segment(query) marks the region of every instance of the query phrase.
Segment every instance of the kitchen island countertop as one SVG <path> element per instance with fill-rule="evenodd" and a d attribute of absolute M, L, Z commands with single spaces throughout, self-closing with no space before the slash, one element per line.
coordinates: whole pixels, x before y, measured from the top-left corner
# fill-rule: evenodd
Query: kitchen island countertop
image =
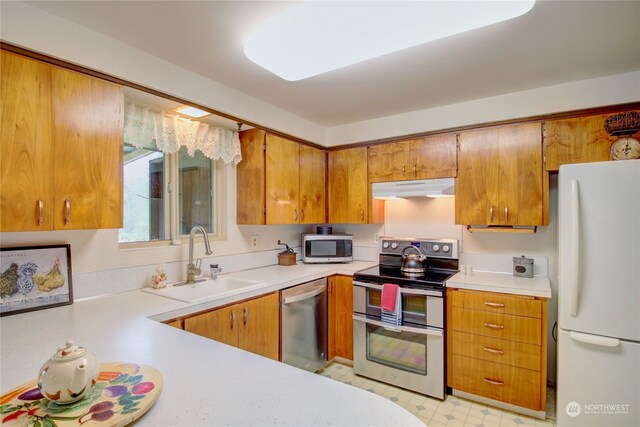
<path fill-rule="evenodd" d="M 233 425 L 351 425 L 422 425 L 419 419 L 401 407 L 375 394 L 162 324 L 157 321 L 211 308 L 334 274 L 351 274 L 374 263 L 358 262 L 350 264 L 330 265 L 300 265 L 289 267 L 273 266 L 228 274 L 233 277 L 264 282 L 263 288 L 203 303 L 189 304 L 153 295 L 139 290 L 95 297 L 77 301 L 72 305 L 3 317 L 0 322 L 2 344 L 0 386 L 3 393 L 36 377 L 40 366 L 60 346 L 70 339 L 94 352 L 101 362 L 126 362 L 149 365 L 159 370 L 164 378 L 164 387 L 158 401 L 136 424 L 143 425 L 174 426 Z"/>

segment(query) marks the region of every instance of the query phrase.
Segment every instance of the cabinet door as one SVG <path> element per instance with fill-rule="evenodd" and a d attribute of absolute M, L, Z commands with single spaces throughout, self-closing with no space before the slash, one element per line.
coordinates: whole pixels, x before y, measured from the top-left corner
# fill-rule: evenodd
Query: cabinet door
<path fill-rule="evenodd" d="M 188 318 L 184 320 L 184 330 L 211 339 L 237 347 L 241 319 L 237 317 L 238 305 L 235 305 L 218 309 Z"/>
<path fill-rule="evenodd" d="M 267 133 L 266 138 L 266 224 L 294 224 L 299 222 L 299 143 L 273 135 Z"/>
<path fill-rule="evenodd" d="M 428 137 L 409 141 L 409 161 L 407 179 L 427 179 L 455 177 L 457 173 L 457 143 L 455 134 Z"/>
<path fill-rule="evenodd" d="M 330 360 L 337 356 L 353 361 L 353 282 L 351 277 L 341 276 L 334 276 L 329 278 L 328 283 L 329 290 L 328 341 L 328 359 Z"/>
<path fill-rule="evenodd" d="M 367 151 L 366 146 L 344 150 L 348 152 L 348 201 L 348 223 L 367 223 L 368 219 L 369 201 L 370 201 L 368 188 L 369 188 L 367 177 Z"/>
<path fill-rule="evenodd" d="M 329 178 L 328 182 L 329 212 L 329 223 L 349 223 L 349 195 L 348 191 L 349 175 L 349 150 L 343 149 L 329 152 Z"/>
<path fill-rule="evenodd" d="M 275 360 L 279 360 L 279 297 L 277 292 L 239 304 L 237 309 L 239 323 L 241 327 L 238 346 L 243 349 Z"/>
<path fill-rule="evenodd" d="M 610 146 L 619 136 L 611 136 L 604 130 L 604 122 L 611 114 L 599 115 L 549 121 L 545 123 L 546 132 L 545 141 L 546 171 L 558 171 L 562 164 L 597 162 L 610 160 Z M 635 132 L 634 138 L 640 139 L 640 132 Z"/>
<path fill-rule="evenodd" d="M 300 187 L 300 223 L 311 224 L 323 223 L 326 222 L 326 155 L 324 151 L 308 146 L 301 144 L 299 161 L 300 173 L 299 179 Z"/>
<path fill-rule="evenodd" d="M 1 122 L 0 145 L 0 232 L 19 231 L 51 230 L 53 226 L 52 216 L 53 208 L 53 192 L 51 176 L 53 165 L 51 146 L 51 67 L 46 64 L 1 51 L 1 73 L 0 110 Z"/>
<path fill-rule="evenodd" d="M 237 166 L 237 224 L 265 224 L 265 174 L 264 151 L 263 146 L 265 143 L 266 132 L 255 128 L 240 132 L 240 139 L 242 156 L 242 160 Z"/>
<path fill-rule="evenodd" d="M 455 220 L 456 224 L 470 225 L 479 224 L 498 225 L 499 177 L 499 132 L 494 128 L 475 130 L 459 134 L 458 174 L 455 184 L 456 195 L 455 200 Z"/>
<path fill-rule="evenodd" d="M 498 225 L 515 225 L 530 226 L 543 224 L 543 197 L 542 132 L 540 122 L 527 124 L 502 127 L 498 129 L 499 139 L 500 174 L 499 179 L 500 193 L 498 219 Z"/>
<path fill-rule="evenodd" d="M 384 182 L 411 179 L 410 175 L 409 154 L 409 146 L 407 142 L 397 142 L 371 146 L 368 150 L 369 173 L 369 182 Z"/>
<path fill-rule="evenodd" d="M 53 213 L 55 229 L 89 229 L 122 227 L 123 168 L 123 88 L 118 85 L 61 68 L 52 67 L 52 99 L 55 201 Z"/>

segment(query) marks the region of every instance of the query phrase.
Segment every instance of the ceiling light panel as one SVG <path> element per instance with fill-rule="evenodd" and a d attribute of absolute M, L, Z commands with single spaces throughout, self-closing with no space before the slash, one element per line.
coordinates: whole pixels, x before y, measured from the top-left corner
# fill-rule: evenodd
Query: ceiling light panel
<path fill-rule="evenodd" d="M 252 32 L 246 40 L 244 50 L 246 56 L 253 62 L 288 81 L 296 81 L 324 73 L 424 43 L 510 19 L 526 13 L 533 7 L 535 0 L 510 1 L 317 1 L 301 2 L 268 19 Z"/>
<path fill-rule="evenodd" d="M 210 115 L 211 113 L 194 107 L 188 106 L 182 106 L 184 107 L 175 108 L 177 109 L 173 110 L 181 114 L 187 115 L 194 118 L 199 118 Z"/>

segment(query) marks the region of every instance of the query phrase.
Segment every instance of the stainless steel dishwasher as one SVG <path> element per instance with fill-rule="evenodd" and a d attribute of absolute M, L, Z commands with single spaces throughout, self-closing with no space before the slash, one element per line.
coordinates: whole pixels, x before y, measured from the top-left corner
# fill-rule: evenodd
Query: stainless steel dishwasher
<path fill-rule="evenodd" d="M 305 370 L 314 372 L 322 368 L 326 364 L 327 346 L 327 279 L 324 278 L 287 289 L 281 292 L 281 301 L 282 305 L 281 324 L 282 362 Z"/>

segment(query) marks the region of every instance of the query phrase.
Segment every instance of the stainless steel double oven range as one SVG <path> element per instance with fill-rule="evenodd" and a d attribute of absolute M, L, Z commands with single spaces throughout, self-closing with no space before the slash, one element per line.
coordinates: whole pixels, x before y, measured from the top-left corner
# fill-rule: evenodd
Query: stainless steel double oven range
<path fill-rule="evenodd" d="M 354 273 L 353 318 L 354 360 L 354 373 L 375 379 L 444 400 L 445 392 L 444 318 L 445 314 L 444 294 L 446 281 L 458 271 L 458 244 L 457 240 L 397 238 L 384 237 L 380 239 L 379 265 Z M 402 325 L 392 327 L 382 322 L 380 305 L 383 284 L 398 284 L 401 295 Z M 423 269 L 412 268 L 410 272 L 403 272 L 403 253 L 408 252 L 416 253 L 415 249 L 404 251 L 409 246 L 414 246 L 420 252 Z"/>

